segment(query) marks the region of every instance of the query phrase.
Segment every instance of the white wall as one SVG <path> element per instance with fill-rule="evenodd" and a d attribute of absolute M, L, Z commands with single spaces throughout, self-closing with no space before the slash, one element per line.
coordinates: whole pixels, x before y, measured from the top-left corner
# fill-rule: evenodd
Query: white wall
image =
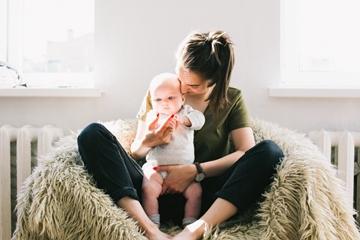
<path fill-rule="evenodd" d="M 134 117 L 137 111 L 149 81 L 155 74 L 165 71 L 173 71 L 175 64 L 174 52 L 182 39 L 192 30 L 206 31 L 220 29 L 228 31 L 236 45 L 236 64 L 231 85 L 242 88 L 251 114 L 256 117 L 275 122 L 287 127 L 305 131 L 322 128 L 360 130 L 360 114 L 359 107 L 360 99 L 291 99 L 269 98 L 266 89 L 280 81 L 279 62 L 279 0 L 238 0 L 218 1 L 202 0 L 192 1 L 188 0 L 178 1 L 159 0 L 153 1 L 121 1 L 113 0 L 103 1 L 97 0 L 96 5 L 96 86 L 104 90 L 106 94 L 99 98 L 45 98 L 0 98 L 0 125 L 7 123 L 16 126 L 27 124 L 37 125 L 52 124 L 67 129 L 78 129 L 92 121 Z"/>

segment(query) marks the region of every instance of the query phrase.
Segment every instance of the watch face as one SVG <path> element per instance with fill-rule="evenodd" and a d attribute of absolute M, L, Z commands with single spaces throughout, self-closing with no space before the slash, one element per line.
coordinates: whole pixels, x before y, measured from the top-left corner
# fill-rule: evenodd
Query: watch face
<path fill-rule="evenodd" d="M 200 182 L 201 181 L 205 178 L 205 174 L 204 173 L 200 173 L 196 175 L 195 180 L 196 182 Z"/>

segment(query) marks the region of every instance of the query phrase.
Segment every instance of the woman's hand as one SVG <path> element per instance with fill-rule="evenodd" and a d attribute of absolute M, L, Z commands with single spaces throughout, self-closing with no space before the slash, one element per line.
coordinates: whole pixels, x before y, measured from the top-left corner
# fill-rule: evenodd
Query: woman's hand
<path fill-rule="evenodd" d="M 144 145 L 150 148 L 160 145 L 169 143 L 171 140 L 172 133 L 173 131 L 176 127 L 177 122 L 173 115 L 169 116 L 163 124 L 158 127 L 159 115 L 157 115 L 155 119 L 150 123 L 145 132 L 144 138 L 142 142 Z"/>
<path fill-rule="evenodd" d="M 167 172 L 167 175 L 163 183 L 162 193 L 160 194 L 171 193 L 180 193 L 184 191 L 193 181 L 195 177 L 196 173 L 196 169 L 195 165 L 191 164 L 186 164 L 182 165 L 164 165 L 156 167 L 155 170 L 159 172 L 163 171 Z"/>
<path fill-rule="evenodd" d="M 169 143 L 171 140 L 172 133 L 176 126 L 176 121 L 173 116 L 169 116 L 169 117 L 162 125 L 158 127 L 159 116 L 157 116 L 150 124 L 146 124 L 143 120 L 138 121 L 138 126 L 135 139 L 131 145 L 131 156 L 135 159 L 139 159 L 145 157 L 149 150 L 154 147 L 160 145 Z"/>

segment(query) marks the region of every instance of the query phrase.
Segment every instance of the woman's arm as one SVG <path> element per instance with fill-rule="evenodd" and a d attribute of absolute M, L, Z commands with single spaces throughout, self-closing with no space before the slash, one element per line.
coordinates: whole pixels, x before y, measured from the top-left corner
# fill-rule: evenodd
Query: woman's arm
<path fill-rule="evenodd" d="M 232 140 L 234 145 L 235 151 L 223 157 L 213 161 L 209 161 L 201 164 L 207 177 L 216 176 L 221 174 L 234 164 L 235 162 L 241 158 L 244 153 L 255 145 L 255 142 L 252 129 L 249 127 L 245 127 L 243 128 L 239 128 L 231 131 L 230 136 Z"/>
<path fill-rule="evenodd" d="M 151 148 L 151 147 L 146 144 L 146 141 L 144 144 L 144 139 L 145 131 L 147 127 L 144 121 L 140 120 L 139 120 L 137 125 L 137 129 L 135 138 L 130 148 L 131 156 L 135 159 L 139 159 L 145 157 L 145 156 Z"/>
<path fill-rule="evenodd" d="M 216 176 L 221 174 L 233 165 L 246 151 L 254 146 L 255 142 L 252 129 L 249 127 L 247 127 L 232 130 L 230 134 L 235 148 L 234 152 L 216 160 L 200 163 L 207 177 Z M 155 170 L 160 171 L 166 171 L 168 175 L 163 184 L 163 192 L 182 192 L 194 179 L 197 173 L 196 168 L 192 163 L 188 165 L 168 166 L 160 166 Z"/>

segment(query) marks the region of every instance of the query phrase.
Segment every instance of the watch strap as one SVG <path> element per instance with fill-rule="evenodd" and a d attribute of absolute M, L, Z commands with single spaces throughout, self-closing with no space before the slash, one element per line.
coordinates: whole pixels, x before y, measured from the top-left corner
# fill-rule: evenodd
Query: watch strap
<path fill-rule="evenodd" d="M 194 162 L 195 166 L 196 166 L 197 172 L 198 174 L 202 173 L 205 174 L 204 171 L 199 162 Z"/>

